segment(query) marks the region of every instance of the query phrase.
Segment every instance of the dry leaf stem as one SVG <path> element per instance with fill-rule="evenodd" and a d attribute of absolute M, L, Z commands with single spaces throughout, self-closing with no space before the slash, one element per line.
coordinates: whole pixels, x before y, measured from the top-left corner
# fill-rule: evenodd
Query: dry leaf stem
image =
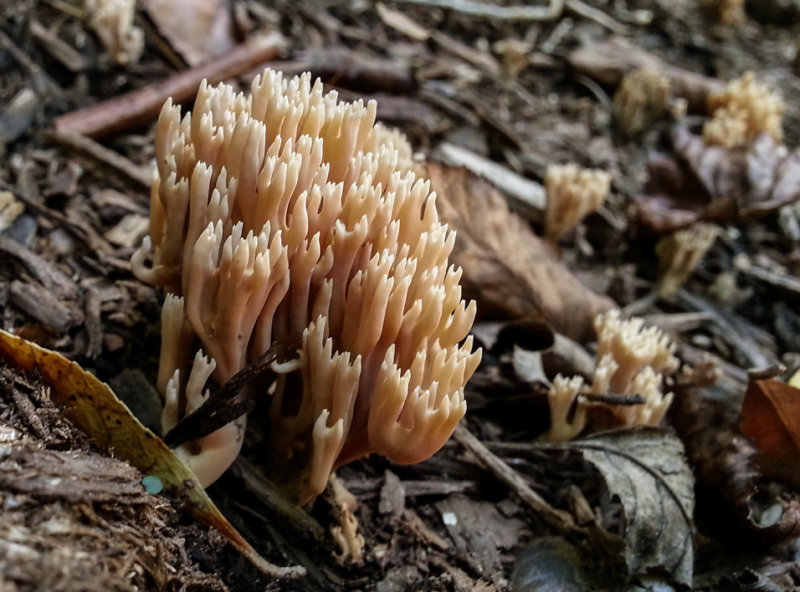
<path fill-rule="evenodd" d="M 522 477 L 486 447 L 464 424 L 460 424 L 456 429 L 453 435 L 454 439 L 477 458 L 479 462 L 497 478 L 510 488 L 518 497 L 540 516 L 543 521 L 561 533 L 576 533 L 582 531 L 569 513 L 553 507 L 537 493 L 529 487 Z"/>

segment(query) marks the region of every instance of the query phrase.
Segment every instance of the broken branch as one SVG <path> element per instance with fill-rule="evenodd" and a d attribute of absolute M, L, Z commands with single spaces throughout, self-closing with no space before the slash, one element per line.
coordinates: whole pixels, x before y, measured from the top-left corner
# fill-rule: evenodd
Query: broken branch
<path fill-rule="evenodd" d="M 126 131 L 155 120 L 164 102 L 171 96 L 175 103 L 182 103 L 192 99 L 200 82 L 205 78 L 211 85 L 243 73 L 277 56 L 284 44 L 284 39 L 278 32 L 267 35 L 255 38 L 249 42 L 241 45 L 218 59 L 201 66 L 183 71 L 163 81 L 61 116 L 55 119 L 55 131 L 64 134 L 80 134 L 95 138 L 99 138 Z"/>

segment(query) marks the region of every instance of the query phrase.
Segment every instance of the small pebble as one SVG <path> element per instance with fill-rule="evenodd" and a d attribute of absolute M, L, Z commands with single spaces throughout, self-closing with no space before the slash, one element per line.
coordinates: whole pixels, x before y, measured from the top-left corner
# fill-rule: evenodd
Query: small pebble
<path fill-rule="evenodd" d="M 148 475 L 143 478 L 141 482 L 143 486 L 147 493 L 155 495 L 160 493 L 163 489 L 163 484 L 162 480 L 158 477 L 154 475 Z"/>

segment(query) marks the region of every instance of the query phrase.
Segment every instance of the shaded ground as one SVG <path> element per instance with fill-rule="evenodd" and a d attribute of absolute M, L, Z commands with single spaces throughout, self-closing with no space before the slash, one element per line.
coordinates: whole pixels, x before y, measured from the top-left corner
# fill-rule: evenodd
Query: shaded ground
<path fill-rule="evenodd" d="M 538 21 L 499 21 L 446 9 L 400 3 L 388 7 L 415 21 L 417 27 L 378 11 L 370 2 L 280 2 L 268 7 L 254 1 L 232 0 L 230 9 L 239 40 L 260 31 L 282 31 L 288 44 L 276 66 L 292 74 L 309 68 L 348 99 L 379 98 L 378 118 L 407 132 L 415 148 L 428 153 L 447 140 L 540 183 L 549 164 L 572 162 L 612 173 L 613 195 L 561 248 L 561 259 L 587 286 L 669 330 L 680 344 L 680 357 L 694 363 L 703 351 L 718 356 L 724 379 L 710 392 L 717 405 L 694 422 L 731 432 L 750 368 L 781 362 L 794 369 L 800 360 L 798 211 L 789 207 L 760 219 L 728 224 L 683 292 L 669 300 L 648 298 L 658 273 L 654 239 L 632 223 L 632 199 L 642 192 L 648 155 L 657 150 L 670 152 L 668 115 L 632 139 L 623 138 L 614 127 L 610 103 L 615 89 L 567 64 L 571 50 L 618 34 L 673 66 L 725 82 L 750 69 L 787 99 L 783 128 L 787 147 L 800 145 L 800 106 L 791 100 L 800 90 L 796 62 L 799 7 L 782 1 L 751 2 L 745 21 L 725 27 L 694 2 L 570 2 L 559 16 Z M 255 572 L 210 533 L 138 487 L 138 473 L 93 451 L 84 438 L 60 419 L 34 378 L 17 376 L 6 367 L 0 383 L 0 491 L 5 509 L 0 518 L 0 581 L 4 590 L 53 589 L 217 589 L 527 590 L 511 569 L 531 563 L 562 590 L 574 575 L 575 590 L 592 589 L 575 570 L 604 574 L 618 567 L 601 553 L 575 558 L 562 539 L 541 539 L 553 529 L 454 441 L 424 464 L 404 468 L 375 457 L 342 468 L 339 478 L 360 502 L 357 513 L 367 550 L 364 565 L 337 564 L 332 538 L 298 542 L 298 531 L 266 510 L 250 464 L 240 463 L 210 490 L 223 512 L 257 549 L 276 562 L 305 564 L 311 575 L 299 582 L 261 582 Z M 157 395 L 153 388 L 158 356 L 160 295 L 131 276 L 128 260 L 145 232 L 153 132 L 151 123 L 106 136 L 101 143 L 125 159 L 121 164 L 51 132 L 55 116 L 161 81 L 187 66 L 140 6 L 136 20 L 145 32 L 145 51 L 138 64 L 111 66 L 77 2 L 27 0 L 0 7 L 0 155 L 0 219 L 8 213 L 9 225 L 0 234 L 0 300 L 3 328 L 59 351 L 111 383 L 148 425 L 157 425 Z M 716 506 L 714 485 L 698 497 L 694 590 L 792 589 L 800 580 L 794 546 L 758 548 L 753 534 L 736 531 L 737 547 L 732 552 L 720 530 L 728 514 Z M 485 363 L 469 389 L 468 427 L 485 442 L 529 442 L 548 425 L 543 393 L 514 372 L 512 338 L 493 343 L 484 329 Z M 611 530 L 620 531 L 619 506 L 605 498 L 601 475 L 574 451 L 497 451 L 551 505 L 577 513 L 582 502 Z M 323 496 L 310 512 L 325 534 L 337 518 L 330 500 Z M 259 434 L 253 434 L 244 456 L 257 466 Z M 44 487 L 37 478 L 72 480 L 68 487 Z M 43 556 L 58 558 L 36 571 L 25 571 Z M 692 426 L 680 430 L 690 447 L 695 443 Z M 689 111 L 687 122 L 697 128 L 701 116 Z M 776 497 L 792 498 L 792 492 L 778 487 Z M 679 406 L 676 423 L 690 413 Z M 635 587 L 612 580 L 621 590 Z"/>

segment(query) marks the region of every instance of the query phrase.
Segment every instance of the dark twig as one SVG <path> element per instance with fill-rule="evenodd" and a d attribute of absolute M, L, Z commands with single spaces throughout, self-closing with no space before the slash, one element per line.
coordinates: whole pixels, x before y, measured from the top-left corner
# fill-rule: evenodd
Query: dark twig
<path fill-rule="evenodd" d="M 284 41 L 281 35 L 274 33 L 251 41 L 236 48 L 218 59 L 198 67 L 183 71 L 161 82 L 61 116 L 55 119 L 56 132 L 80 134 L 96 138 L 107 136 L 129 130 L 153 121 L 167 98 L 172 97 L 176 103 L 186 102 L 193 97 L 201 81 L 206 79 L 212 84 L 240 74 L 276 57 L 283 47 Z"/>
<path fill-rule="evenodd" d="M 269 365 L 284 356 L 286 351 L 293 351 L 274 345 L 253 362 L 244 367 L 222 386 L 212 390 L 207 400 L 197 409 L 180 420 L 164 437 L 164 442 L 171 448 L 206 436 L 252 410 L 256 404 L 256 393 L 244 387 L 253 378 L 266 372 L 271 372 Z"/>
<path fill-rule="evenodd" d="M 470 432 L 464 425 L 460 424 L 455 428 L 454 439 L 477 458 L 479 462 L 497 478 L 505 484 L 524 502 L 540 516 L 542 520 L 560 532 L 565 533 L 577 532 L 581 528 L 576 525 L 572 516 L 566 512 L 553 507 L 529 486 L 521 476 L 493 453 Z"/>
<path fill-rule="evenodd" d="M 153 174 L 150 167 L 139 166 L 123 156 L 83 135 L 76 133 L 49 132 L 45 134 L 44 138 L 80 155 L 88 158 L 117 173 L 124 178 L 132 182 L 139 188 L 149 190 L 152 180 Z"/>
<path fill-rule="evenodd" d="M 304 541 L 309 542 L 313 541 L 318 543 L 324 540 L 326 535 L 325 530 L 315 519 L 299 506 L 290 501 L 280 493 L 274 483 L 265 477 L 260 470 L 243 456 L 240 456 L 232 466 L 231 470 L 234 475 L 242 481 L 243 486 L 255 496 L 267 508 L 268 513 L 280 519 L 280 529 L 285 532 L 290 531 Z"/>

